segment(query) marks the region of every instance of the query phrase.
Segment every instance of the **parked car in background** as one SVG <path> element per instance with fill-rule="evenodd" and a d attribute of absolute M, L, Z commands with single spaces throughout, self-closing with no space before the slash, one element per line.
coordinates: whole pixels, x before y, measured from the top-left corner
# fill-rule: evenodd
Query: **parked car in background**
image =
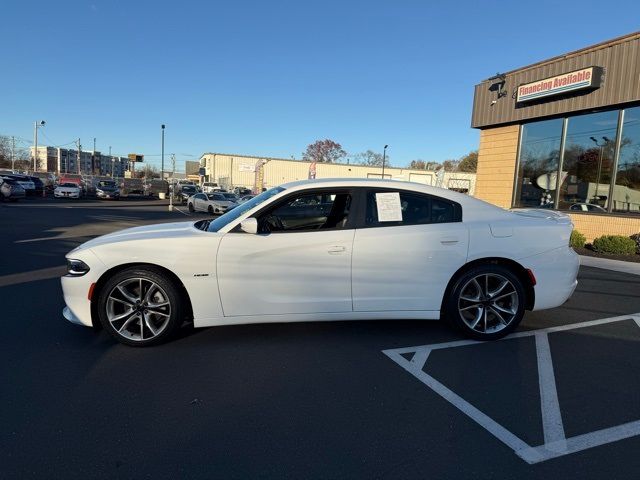
<path fill-rule="evenodd" d="M 202 185 L 202 189 L 203 193 L 209 193 L 218 192 L 224 190 L 224 189 L 214 182 L 204 182 Z"/>
<path fill-rule="evenodd" d="M 198 191 L 195 185 L 191 184 L 183 184 L 177 186 L 174 199 L 182 204 L 187 204 L 188 200 L 191 196 L 196 194 Z"/>
<path fill-rule="evenodd" d="M 3 200 L 16 201 L 19 199 L 25 198 L 26 194 L 24 189 L 17 181 L 13 179 L 0 176 L 0 199 Z"/>
<path fill-rule="evenodd" d="M 80 198 L 82 195 L 82 189 L 77 183 L 73 182 L 66 182 L 58 185 L 54 190 L 54 198 Z"/>
<path fill-rule="evenodd" d="M 257 195 L 250 194 L 249 195 L 245 195 L 241 197 L 238 201 L 238 204 L 242 204 L 250 200 L 256 196 Z"/>
<path fill-rule="evenodd" d="M 64 173 L 60 175 L 58 181 L 58 185 L 73 183 L 77 185 L 80 189 L 84 191 L 84 180 L 82 176 L 78 174 Z"/>
<path fill-rule="evenodd" d="M 46 193 L 52 193 L 55 187 L 56 182 L 56 178 L 53 173 L 41 172 L 36 172 L 31 174 L 32 177 L 37 177 L 43 182 Z"/>
<path fill-rule="evenodd" d="M 239 197 L 235 194 L 230 192 L 222 192 L 221 194 L 229 201 L 234 203 L 237 204 L 238 204 Z"/>
<path fill-rule="evenodd" d="M 35 186 L 33 180 L 29 176 L 20 174 L 13 174 L 9 175 L 5 175 L 5 178 L 9 178 L 14 180 L 24 189 L 27 196 L 35 195 Z"/>
<path fill-rule="evenodd" d="M 145 195 L 145 188 L 143 180 L 139 178 L 123 178 L 120 184 L 120 192 L 122 196 L 135 195 Z"/>
<path fill-rule="evenodd" d="M 234 193 L 240 197 L 248 195 L 249 195 L 253 192 L 248 188 L 244 187 L 235 187 L 232 192 L 233 193 Z"/>
<path fill-rule="evenodd" d="M 600 205 L 588 203 L 575 203 L 570 206 L 570 210 L 573 211 L 593 212 L 600 213 L 606 213 L 606 210 L 602 207 Z"/>
<path fill-rule="evenodd" d="M 43 182 L 39 177 L 32 175 L 31 175 L 27 177 L 33 182 L 34 186 L 34 194 L 37 196 L 41 197 L 45 195 L 46 189 L 45 191 L 45 186 Z"/>
<path fill-rule="evenodd" d="M 97 198 L 102 199 L 111 199 L 118 200 L 120 197 L 120 191 L 115 181 L 111 180 L 102 180 L 97 183 L 95 187 L 96 194 Z"/>
<path fill-rule="evenodd" d="M 144 189 L 145 195 L 153 197 L 158 197 L 160 193 L 164 193 L 165 195 L 169 195 L 169 182 L 165 180 L 157 179 L 151 179 L 146 181 L 144 185 Z"/>
<path fill-rule="evenodd" d="M 171 337 L 187 318 L 197 327 L 271 322 L 395 319 L 434 320 L 442 318 L 466 336 L 480 340 L 492 340 L 504 337 L 518 326 L 526 310 L 544 310 L 562 305 L 576 289 L 579 259 L 568 243 L 573 227 L 569 215 L 540 209 L 508 211 L 457 192 L 410 182 L 359 179 L 296 181 L 269 190 L 215 219 L 136 227 L 92 239 L 67 254 L 68 274 L 61 279 L 66 306 L 62 314 L 71 322 L 87 326 L 99 324 L 122 344 L 142 346 L 157 344 Z M 245 265 L 250 275 L 240 274 Z"/>
<path fill-rule="evenodd" d="M 197 193 L 188 198 L 188 208 L 190 212 L 198 211 L 207 212 L 212 215 L 216 215 L 223 214 L 237 206 L 237 204 L 228 200 L 222 193 Z"/>

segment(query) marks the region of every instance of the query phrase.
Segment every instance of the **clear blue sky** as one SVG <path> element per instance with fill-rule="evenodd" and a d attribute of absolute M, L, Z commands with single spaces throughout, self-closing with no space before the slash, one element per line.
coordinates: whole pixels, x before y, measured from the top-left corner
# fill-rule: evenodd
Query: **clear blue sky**
<path fill-rule="evenodd" d="M 380 151 L 386 143 L 393 165 L 404 165 L 416 158 L 439 161 L 460 156 L 477 147 L 479 134 L 469 126 L 474 85 L 489 76 L 640 29 L 640 1 L 406 1 L 187 1 L 41 1 L 5 0 L 2 7 L 0 97 L 0 134 L 32 139 L 34 119 L 47 120 L 40 143 L 65 144 L 80 136 L 85 147 L 91 150 L 93 137 L 97 137 L 97 150 L 122 154 L 141 152 L 154 164 L 160 164 L 160 124 L 167 124 L 165 153 L 176 153 L 179 162 L 207 151 L 299 158 L 306 145 L 317 139 L 332 138 L 353 154 L 368 149 Z"/>

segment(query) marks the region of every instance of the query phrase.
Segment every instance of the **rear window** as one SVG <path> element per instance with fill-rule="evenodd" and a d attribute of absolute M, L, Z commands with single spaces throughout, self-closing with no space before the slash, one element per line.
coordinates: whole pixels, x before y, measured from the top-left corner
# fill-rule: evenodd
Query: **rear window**
<path fill-rule="evenodd" d="M 449 223 L 462 221 L 462 214 L 461 207 L 458 203 L 445 199 L 415 192 L 371 190 L 367 194 L 365 226 L 372 227 L 379 227 L 401 225 L 415 225 L 439 223 Z"/>

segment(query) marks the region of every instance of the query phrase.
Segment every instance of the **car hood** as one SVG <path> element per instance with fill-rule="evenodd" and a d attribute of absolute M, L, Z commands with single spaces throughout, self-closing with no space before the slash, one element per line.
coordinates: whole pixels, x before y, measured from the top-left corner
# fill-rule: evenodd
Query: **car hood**
<path fill-rule="evenodd" d="M 227 207 L 235 205 L 235 203 L 227 200 L 209 200 L 209 203 Z"/>
<path fill-rule="evenodd" d="M 77 249 L 91 249 L 102 245 L 138 241 L 162 239 L 170 239 L 190 237 L 205 234 L 210 234 L 194 227 L 194 222 L 176 222 L 174 223 L 156 224 L 130 228 L 122 230 L 98 237 L 80 245 Z"/>
<path fill-rule="evenodd" d="M 79 188 L 78 186 L 69 187 L 65 186 L 59 186 L 55 188 L 57 189 L 55 190 L 63 191 L 67 191 L 74 192 L 80 189 Z"/>

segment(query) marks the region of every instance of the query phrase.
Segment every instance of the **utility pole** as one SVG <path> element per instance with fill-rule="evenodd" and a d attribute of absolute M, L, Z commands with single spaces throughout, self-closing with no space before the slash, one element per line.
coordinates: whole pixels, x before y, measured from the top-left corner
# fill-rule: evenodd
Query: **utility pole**
<path fill-rule="evenodd" d="M 171 211 L 173 210 L 173 175 L 175 172 L 175 162 L 176 164 L 175 154 L 171 154 L 172 166 L 172 171 L 170 180 L 169 185 L 170 185 L 169 194 L 169 201 L 170 199 L 168 210 Z M 164 178 L 161 179 L 164 180 Z"/>
<path fill-rule="evenodd" d="M 164 137 L 165 125 L 163 124 L 161 125 L 162 137 L 161 142 L 162 146 L 161 161 L 161 180 L 164 180 Z"/>
<path fill-rule="evenodd" d="M 79 137 L 76 143 L 77 143 L 77 174 L 81 175 L 81 168 L 80 164 L 81 160 L 81 148 L 82 150 L 81 141 Z"/>
<path fill-rule="evenodd" d="M 15 138 L 16 137 L 12 136 L 12 145 L 11 156 L 12 172 L 15 168 Z"/>

